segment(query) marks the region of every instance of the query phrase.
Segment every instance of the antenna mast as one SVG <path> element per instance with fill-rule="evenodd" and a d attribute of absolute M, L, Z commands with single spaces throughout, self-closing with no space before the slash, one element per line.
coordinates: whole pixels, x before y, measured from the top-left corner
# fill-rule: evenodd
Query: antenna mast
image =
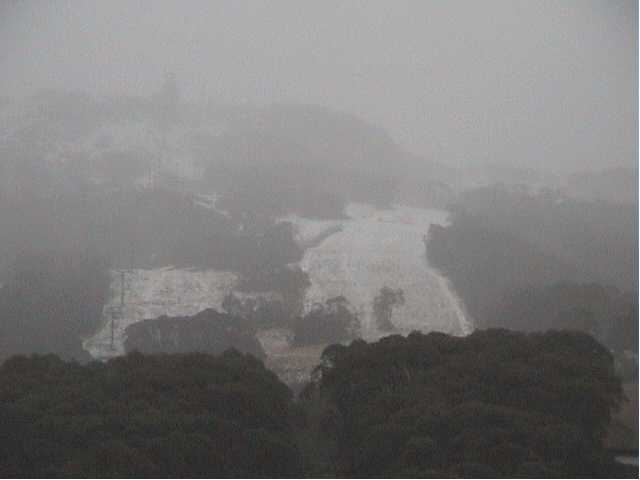
<path fill-rule="evenodd" d="M 125 272 L 123 268 L 120 272 L 120 305 L 119 310 L 117 316 L 121 318 L 123 317 L 124 313 L 125 286 Z M 110 345 L 112 352 L 115 348 L 114 346 L 115 328 L 115 319 L 116 315 L 112 315 L 111 321 L 110 338 Z"/>

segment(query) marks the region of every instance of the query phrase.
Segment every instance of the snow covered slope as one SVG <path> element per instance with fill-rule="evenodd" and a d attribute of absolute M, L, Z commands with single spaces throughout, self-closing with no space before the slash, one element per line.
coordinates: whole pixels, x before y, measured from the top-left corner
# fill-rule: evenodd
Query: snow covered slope
<path fill-rule="evenodd" d="M 428 331 L 434 330 L 460 335 L 468 333 L 473 329 L 461 303 L 445 278 L 427 263 L 423 238 L 432 223 L 447 224 L 447 213 L 443 211 L 419 209 L 401 206 L 388 210 L 379 210 L 363 204 L 351 204 L 347 209 L 347 219 L 317 221 L 294 216 L 286 217 L 296 226 L 298 242 L 308 247 L 299 266 L 309 274 L 311 285 L 305 295 L 305 309 L 310 309 L 314 303 L 323 302 L 329 298 L 342 295 L 356 308 L 361 324 L 361 336 L 369 341 L 379 338 L 383 333 L 378 330 L 373 314 L 373 299 L 382 287 L 402 288 L 406 302 L 393 310 L 392 321 L 397 333 L 407 334 L 413 330 Z M 224 296 L 233 290 L 238 280 L 235 273 L 209 270 L 175 269 L 167 267 L 149 270 L 126 270 L 123 277 L 120 271 L 112 272 L 111 297 L 103 312 L 104 325 L 93 337 L 86 340 L 83 347 L 95 358 L 104 358 L 123 354 L 124 331 L 127 326 L 147 318 L 155 318 L 162 315 L 175 316 L 193 315 L 207 308 L 220 308 Z M 111 349 L 111 323 L 114 319 L 114 341 Z M 125 293 L 121 298 L 123 279 Z"/>
<path fill-rule="evenodd" d="M 193 315 L 207 308 L 215 308 L 219 310 L 225 295 L 230 292 L 237 282 L 237 277 L 234 273 L 205 270 L 175 269 L 170 267 L 147 270 L 136 269 L 124 271 L 124 282 L 122 278 L 122 271 L 112 271 L 112 276 L 110 300 L 103 309 L 103 325 L 95 335 L 84 342 L 83 347 L 95 358 L 106 358 L 124 354 L 124 331 L 127 326 L 145 319 L 158 317 L 162 315 L 173 316 L 182 316 Z M 113 349 L 111 343 L 111 324 L 114 320 L 114 334 Z M 125 296 L 121 296 L 123 282 Z"/>
<path fill-rule="evenodd" d="M 428 265 L 423 238 L 432 223 L 443 225 L 447 223 L 447 213 L 443 211 L 422 209 L 399 206 L 389 210 L 379 210 L 363 204 L 350 204 L 346 212 L 350 219 L 335 221 L 317 221 L 291 216 L 286 219 L 297 226 L 299 243 L 305 244 L 332 228 L 336 231 L 317 245 L 306 250 L 301 266 L 310 276 L 311 286 L 306 293 L 305 306 L 308 310 L 315 302 L 322 302 L 331 297 L 342 295 L 356 308 L 361 324 L 361 334 L 364 339 L 373 340 L 381 336 L 373 316 L 373 299 L 383 286 L 403 289 L 405 303 L 393 310 L 392 322 L 398 333 L 407 334 L 413 330 L 428 331 L 435 330 L 458 335 L 469 334 L 472 328 L 460 301 L 452 290 L 447 280 L 437 271 Z"/>

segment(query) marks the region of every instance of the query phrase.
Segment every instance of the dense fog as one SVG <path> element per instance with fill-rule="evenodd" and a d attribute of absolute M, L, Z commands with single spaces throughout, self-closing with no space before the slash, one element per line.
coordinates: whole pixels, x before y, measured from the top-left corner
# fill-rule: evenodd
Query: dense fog
<path fill-rule="evenodd" d="M 636 1 L 437 1 L 58 1 L 5 1 L 0 4 L 0 419 L 0 476 L 281 476 L 541 477 L 638 476 L 638 10 Z"/>
<path fill-rule="evenodd" d="M 411 151 L 457 167 L 487 162 L 563 172 L 633 164 L 637 156 L 637 3 L 632 1 L 456 1 L 264 1 L 208 2 L 136 1 L 80 2 L 63 0 L 55 2 L 3 2 L 0 13 L 0 95 L 24 95 L 42 88 L 80 89 L 102 94 L 115 92 L 148 95 L 160 87 L 164 71 L 175 71 L 189 100 L 243 103 L 299 102 L 323 105 L 360 116 L 388 130 L 391 136 Z"/>

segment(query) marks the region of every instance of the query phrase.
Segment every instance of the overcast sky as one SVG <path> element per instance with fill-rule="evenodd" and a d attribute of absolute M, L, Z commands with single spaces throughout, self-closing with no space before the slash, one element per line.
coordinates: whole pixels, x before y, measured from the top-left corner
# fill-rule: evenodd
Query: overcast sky
<path fill-rule="evenodd" d="M 387 129 L 407 149 L 453 165 L 490 160 L 561 171 L 633 164 L 637 162 L 638 15 L 636 2 L 608 0 L 522 1 L 511 0 L 481 1 L 352 1 L 158 1 L 109 0 L 97 1 L 0 1 L 0 95 L 21 96 L 41 88 L 81 89 L 98 93 L 119 92 L 149 94 L 160 88 L 164 71 L 175 71 L 186 98 L 261 103 L 288 101 L 319 104 L 351 112 Z"/>

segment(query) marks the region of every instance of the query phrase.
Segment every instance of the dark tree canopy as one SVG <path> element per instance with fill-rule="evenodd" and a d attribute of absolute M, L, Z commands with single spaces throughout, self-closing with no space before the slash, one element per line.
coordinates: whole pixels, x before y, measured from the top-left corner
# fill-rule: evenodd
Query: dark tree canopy
<path fill-rule="evenodd" d="M 464 192 L 457 201 L 453 211 L 479 219 L 490 229 L 511 234 L 555 257 L 564 265 L 571 266 L 579 281 L 613 285 L 625 291 L 638 292 L 638 241 L 637 237 L 638 211 L 637 201 L 627 204 L 613 204 L 602 200 L 584 201 L 565 197 L 551 191 L 534 193 L 525 189 L 508 188 L 502 185 L 493 185 Z"/>
<path fill-rule="evenodd" d="M 101 318 L 101 310 L 109 291 L 109 277 L 105 262 L 95 257 L 58 252 L 27 253 L 16 261 L 7 281 L 0 289 L 0 360 L 13 354 L 54 353 L 68 359 L 89 360 L 88 354 L 82 349 L 81 336 L 93 333 Z"/>
<path fill-rule="evenodd" d="M 326 406 L 320 415 L 320 424 L 333 426 L 325 430 L 325 437 L 336 443 L 338 471 L 345 475 L 530 476 L 608 474 L 613 466 L 602 446 L 603 435 L 612 411 L 621 399 L 621 386 L 614 374 L 611 355 L 588 334 L 566 331 L 526 334 L 502 330 L 485 330 L 460 338 L 438 333 L 413 333 L 407 337 L 391 336 L 371 344 L 356 340 L 349 346 L 331 346 L 325 350 L 319 379 L 302 393 L 309 405 L 323 398 Z"/>
<path fill-rule="evenodd" d="M 125 476 L 236 476 L 288 474 L 299 472 L 298 452 L 292 440 L 289 418 L 291 407 L 291 391 L 255 358 L 230 351 L 216 357 L 202 354 L 145 356 L 141 354 L 131 354 L 105 363 L 91 363 L 85 366 L 74 363 L 65 363 L 55 356 L 11 357 L 0 368 L 0 475 L 5 476 Z"/>
<path fill-rule="evenodd" d="M 305 345 L 342 342 L 356 337 L 359 325 L 357 317 L 345 297 L 341 296 L 328 299 L 324 304 L 316 304 L 305 316 L 295 317 L 291 320 L 291 325 L 294 335 L 294 344 L 299 345 Z"/>
<path fill-rule="evenodd" d="M 241 352 L 251 354 L 260 359 L 264 359 L 265 354 L 260 344 L 255 337 L 255 326 L 241 317 L 218 312 L 212 309 L 206 309 L 195 315 L 184 317 L 170 317 L 164 316 L 153 319 L 149 319 L 130 325 L 125 332 L 126 341 L 124 345 L 127 352 L 137 351 L 143 353 L 182 353 L 197 352 L 213 354 L 219 354 L 232 348 Z"/>
<path fill-rule="evenodd" d="M 566 263 L 550 249 L 551 253 L 510 231 L 497 228 L 476 216 L 458 213 L 449 227 L 431 225 L 427 251 L 430 263 L 446 273 L 463 300 L 476 326 L 483 328 L 505 328 L 528 331 L 542 331 L 548 329 L 578 329 L 592 334 L 610 348 L 617 351 L 628 350 L 637 351 L 638 299 L 637 291 L 624 290 L 604 283 L 586 282 L 576 266 Z"/>

